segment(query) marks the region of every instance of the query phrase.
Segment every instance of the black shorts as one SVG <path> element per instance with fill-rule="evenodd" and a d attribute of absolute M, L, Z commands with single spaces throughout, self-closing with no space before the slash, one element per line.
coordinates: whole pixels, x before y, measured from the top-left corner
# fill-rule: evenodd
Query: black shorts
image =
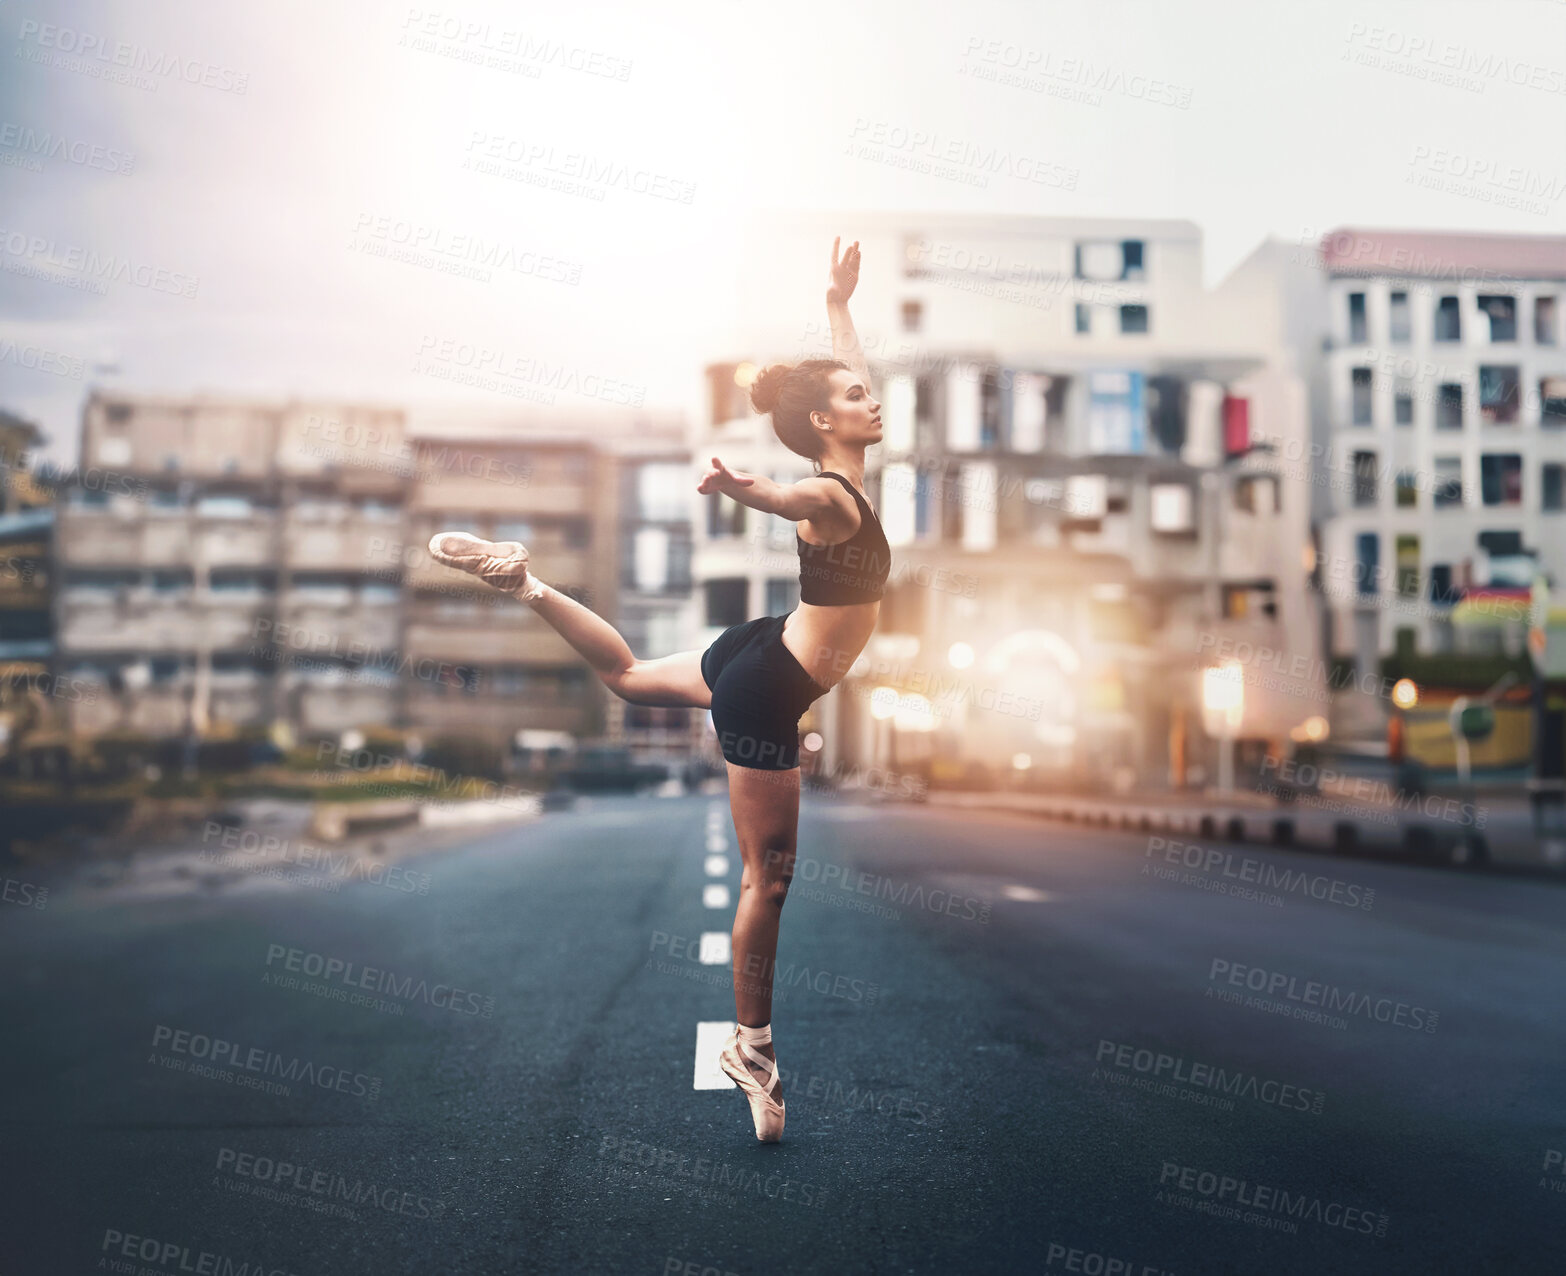
<path fill-rule="evenodd" d="M 781 634 L 787 616 L 767 616 L 733 625 L 717 637 L 701 656 L 701 673 L 712 692 L 711 713 L 724 759 L 742 767 L 766 770 L 787 770 L 798 766 L 798 721 L 808 706 L 830 690 L 815 681 L 782 642 Z"/>

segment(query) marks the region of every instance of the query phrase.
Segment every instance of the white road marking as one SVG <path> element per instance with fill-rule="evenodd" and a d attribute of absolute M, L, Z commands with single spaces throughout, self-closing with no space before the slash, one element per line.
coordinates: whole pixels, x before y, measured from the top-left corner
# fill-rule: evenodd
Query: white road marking
<path fill-rule="evenodd" d="M 704 907 L 711 909 L 720 909 L 727 908 L 730 903 L 730 893 L 727 885 L 719 883 L 709 883 L 703 888 L 702 900 Z"/>
<path fill-rule="evenodd" d="M 717 835 L 709 833 L 706 842 L 706 848 L 708 852 L 721 852 L 728 849 L 728 843 L 726 838 L 720 834 Z"/>
<path fill-rule="evenodd" d="M 718 1058 L 729 1035 L 733 1033 L 735 1026 L 733 1021 L 698 1022 L 695 1049 L 693 1088 L 697 1090 L 727 1089 L 735 1088 L 735 1084 L 719 1067 Z"/>
<path fill-rule="evenodd" d="M 1003 897 L 1024 902 L 1047 902 L 1057 898 L 1053 894 L 1022 885 L 1008 884 L 1002 888 Z"/>
<path fill-rule="evenodd" d="M 727 857 L 722 855 L 709 855 L 705 861 L 705 871 L 708 876 L 719 877 L 724 876 L 728 873 L 729 862 Z"/>
<path fill-rule="evenodd" d="M 731 963 L 731 935 L 727 932 L 704 932 L 700 938 L 699 959 L 702 965 L 726 965 Z"/>

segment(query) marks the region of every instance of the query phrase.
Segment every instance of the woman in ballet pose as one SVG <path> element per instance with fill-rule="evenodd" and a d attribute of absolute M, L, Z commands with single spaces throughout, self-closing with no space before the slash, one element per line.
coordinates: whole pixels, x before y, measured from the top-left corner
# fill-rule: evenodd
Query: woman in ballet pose
<path fill-rule="evenodd" d="M 871 393 L 869 372 L 847 306 L 858 279 L 860 256 L 857 241 L 841 256 L 835 240 L 826 299 L 836 358 L 772 365 L 761 372 L 749 391 L 755 411 L 771 414 L 774 431 L 786 447 L 814 463 L 814 475 L 789 484 L 729 469 L 715 456 L 696 488 L 703 494 L 721 493 L 756 510 L 795 522 L 802 602 L 788 615 L 762 617 L 729 627 L 706 648 L 640 661 L 609 622 L 537 578 L 529 568 L 529 552 L 518 542 L 488 542 L 457 531 L 435 535 L 428 548 L 438 562 L 471 573 L 528 604 L 580 653 L 610 690 L 631 704 L 709 708 L 727 768 L 730 809 L 744 868 L 731 939 L 737 1027 L 721 1051 L 720 1065 L 747 1097 L 758 1140 L 778 1141 L 784 1126 L 784 1102 L 771 1034 L 773 976 L 781 911 L 793 873 L 799 809 L 798 721 L 810 703 L 828 692 L 860 654 L 875 627 L 890 565 L 890 548 L 863 489 L 866 448 L 882 439 L 880 406 Z"/>

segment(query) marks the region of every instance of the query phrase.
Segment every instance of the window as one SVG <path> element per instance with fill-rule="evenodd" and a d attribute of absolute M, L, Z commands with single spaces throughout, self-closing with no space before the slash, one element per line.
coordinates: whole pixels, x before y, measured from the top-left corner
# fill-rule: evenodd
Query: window
<path fill-rule="evenodd" d="M 1463 492 L 1461 462 L 1459 457 L 1437 457 L 1434 461 L 1433 505 L 1436 509 L 1461 507 L 1463 503 Z"/>
<path fill-rule="evenodd" d="M 1349 310 L 1349 344 L 1362 345 L 1367 343 L 1366 303 L 1365 294 L 1361 292 L 1348 294 Z"/>
<path fill-rule="evenodd" d="M 1373 532 L 1364 532 L 1356 536 L 1356 562 L 1355 575 L 1358 585 L 1358 593 L 1362 596 L 1371 596 L 1377 593 L 1377 575 L 1379 563 L 1379 544 L 1378 535 Z"/>
<path fill-rule="evenodd" d="M 704 582 L 706 625 L 710 627 L 727 627 L 747 620 L 748 582 L 746 577 L 710 579 Z"/>
<path fill-rule="evenodd" d="M 1417 508 L 1417 486 L 1415 473 L 1404 469 L 1397 474 L 1395 482 L 1395 503 L 1398 508 Z"/>
<path fill-rule="evenodd" d="M 1091 335 L 1091 307 L 1086 303 L 1077 302 L 1075 306 L 1075 332 L 1080 335 Z"/>
<path fill-rule="evenodd" d="M 1517 338 L 1516 309 L 1516 298 L 1504 295 L 1481 295 L 1476 298 L 1478 309 L 1490 318 L 1490 343 L 1516 342 Z"/>
<path fill-rule="evenodd" d="M 520 520 L 497 520 L 494 523 L 493 539 L 499 541 L 518 541 L 530 547 L 537 539 L 534 526 L 531 522 Z"/>
<path fill-rule="evenodd" d="M 799 598 L 799 583 L 797 577 L 772 578 L 766 581 L 766 604 L 765 611 L 767 615 L 785 615 L 796 608 Z"/>
<path fill-rule="evenodd" d="M 1420 596 L 1419 557 L 1419 539 L 1417 535 L 1406 534 L 1397 536 L 1395 545 L 1396 565 L 1396 585 L 1398 596 L 1416 599 Z"/>
<path fill-rule="evenodd" d="M 1375 452 L 1359 451 L 1353 454 L 1354 482 L 1354 507 L 1374 507 L 1377 502 L 1377 458 Z"/>
<path fill-rule="evenodd" d="M 150 583 L 152 591 L 159 594 L 177 594 L 189 592 L 193 584 L 193 575 L 190 569 L 152 570 Z"/>
<path fill-rule="evenodd" d="M 690 500 L 692 486 L 689 467 L 681 464 L 655 462 L 638 465 L 636 473 L 636 506 L 639 518 L 646 521 L 688 521 L 691 511 Z"/>
<path fill-rule="evenodd" d="M 1139 240 L 1082 242 L 1075 245 L 1075 276 L 1079 279 L 1106 281 L 1139 281 L 1145 278 L 1144 255 L 1144 242 Z"/>
<path fill-rule="evenodd" d="M 1438 301 L 1435 316 L 1433 339 L 1437 341 L 1448 341 L 1455 342 L 1461 340 L 1461 329 L 1459 299 L 1455 296 L 1442 296 Z"/>
<path fill-rule="evenodd" d="M 1520 392 L 1520 371 L 1517 367 L 1481 365 L 1479 369 L 1481 421 L 1486 425 L 1517 423 Z"/>
<path fill-rule="evenodd" d="M 1370 368 L 1356 367 L 1351 371 L 1352 395 L 1352 423 L 1356 425 L 1368 425 L 1372 424 L 1373 389 L 1372 372 Z"/>
<path fill-rule="evenodd" d="M 124 403 L 111 403 L 105 407 L 105 418 L 108 423 L 114 425 L 123 425 L 131 419 L 134 410 L 132 406 Z"/>
<path fill-rule="evenodd" d="M 901 304 L 902 330 L 907 333 L 917 333 L 921 330 L 922 314 L 922 302 L 918 300 L 905 300 Z"/>
<path fill-rule="evenodd" d="M 707 532 L 710 539 L 743 536 L 745 521 L 745 507 L 722 493 L 711 493 L 706 496 Z"/>
<path fill-rule="evenodd" d="M 1560 511 L 1566 508 L 1566 465 L 1553 462 L 1543 463 L 1541 471 L 1541 505 L 1545 511 Z"/>
<path fill-rule="evenodd" d="M 1459 383 L 1443 383 L 1438 388 L 1436 419 L 1436 429 L 1461 429 L 1463 425 L 1463 386 Z"/>
<path fill-rule="evenodd" d="M 1553 296 L 1537 296 L 1534 303 L 1534 340 L 1537 344 L 1554 346 L 1557 342 L 1557 298 Z"/>
<path fill-rule="evenodd" d="M 1155 534 L 1184 536 L 1196 534 L 1194 490 L 1189 484 L 1179 483 L 1151 484 L 1149 488 L 1150 506 L 1150 527 Z"/>
<path fill-rule="evenodd" d="M 1137 304 L 1127 304 L 1119 307 L 1120 328 L 1121 334 L 1146 334 L 1149 330 L 1148 306 Z"/>
<path fill-rule="evenodd" d="M 1414 416 L 1413 389 L 1411 382 L 1404 380 L 1397 383 L 1394 393 L 1394 420 L 1396 425 L 1412 425 Z"/>
<path fill-rule="evenodd" d="M 1411 339 L 1411 322 L 1408 295 L 1406 291 L 1395 291 L 1390 293 L 1389 338 L 1392 343 L 1408 343 Z"/>
<path fill-rule="evenodd" d="M 1509 506 L 1522 504 L 1522 468 L 1520 454 L 1483 454 L 1481 458 L 1481 496 L 1485 506 Z"/>
<path fill-rule="evenodd" d="M 1541 426 L 1548 428 L 1566 427 L 1566 377 L 1547 377 L 1540 380 Z"/>
<path fill-rule="evenodd" d="M 1434 605 L 1449 606 L 1458 601 L 1459 594 L 1453 583 L 1452 570 L 1450 564 L 1432 564 L 1430 571 L 1430 599 Z"/>
<path fill-rule="evenodd" d="M 1245 475 L 1236 477 L 1233 491 L 1235 508 L 1254 514 L 1271 515 L 1281 511 L 1281 485 L 1276 475 Z"/>

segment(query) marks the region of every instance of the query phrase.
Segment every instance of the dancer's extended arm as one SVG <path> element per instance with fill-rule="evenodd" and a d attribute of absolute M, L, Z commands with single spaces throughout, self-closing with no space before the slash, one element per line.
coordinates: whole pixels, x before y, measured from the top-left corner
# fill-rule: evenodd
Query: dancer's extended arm
<path fill-rule="evenodd" d="M 731 470 L 714 455 L 709 468 L 698 485 L 698 491 L 704 494 L 720 492 L 749 507 L 794 521 L 819 520 L 835 512 L 852 525 L 857 516 L 857 508 L 840 483 L 820 476 L 810 476 L 789 484 L 782 484 L 766 476 Z"/>

